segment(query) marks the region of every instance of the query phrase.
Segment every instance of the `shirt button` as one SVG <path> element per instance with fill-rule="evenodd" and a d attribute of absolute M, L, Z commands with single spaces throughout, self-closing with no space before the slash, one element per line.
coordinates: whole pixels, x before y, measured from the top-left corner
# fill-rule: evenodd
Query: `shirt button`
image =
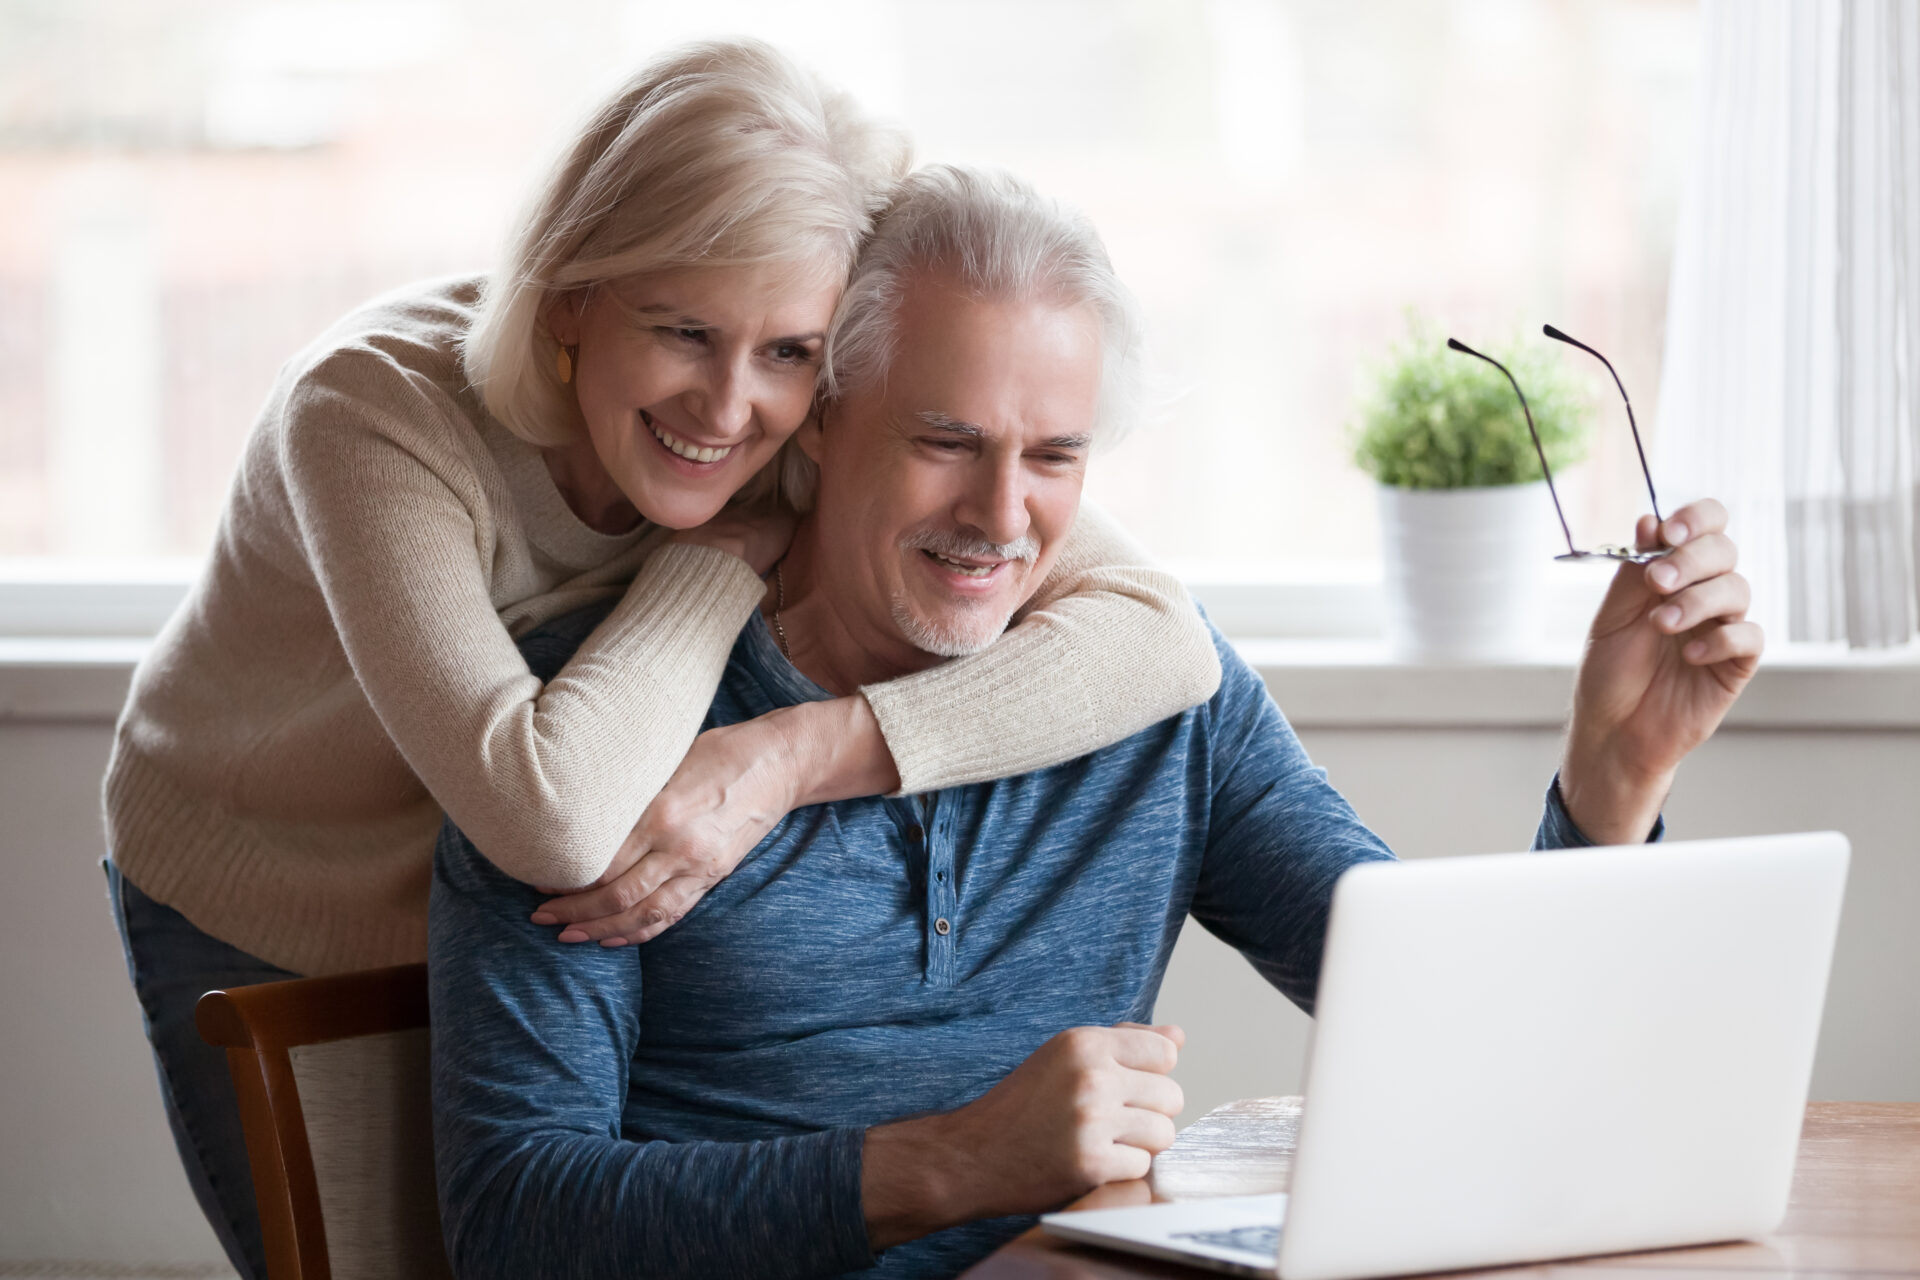
<path fill-rule="evenodd" d="M 909 827 L 907 833 L 910 840 L 918 841 L 924 838 L 925 833 L 923 827 L 917 823 Z"/>
<path fill-rule="evenodd" d="M 943 917 L 937 919 L 935 923 L 935 929 L 938 934 L 944 936 L 949 934 L 951 929 L 950 921 Z"/>

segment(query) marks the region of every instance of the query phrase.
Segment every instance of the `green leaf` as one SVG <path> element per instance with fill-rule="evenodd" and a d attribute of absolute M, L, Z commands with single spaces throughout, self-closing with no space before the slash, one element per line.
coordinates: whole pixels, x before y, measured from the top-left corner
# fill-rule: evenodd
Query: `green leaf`
<path fill-rule="evenodd" d="M 1393 346 L 1375 368 L 1372 391 L 1362 403 L 1358 428 L 1352 432 L 1354 462 L 1382 484 L 1418 490 L 1526 484 L 1541 479 L 1540 463 L 1514 390 L 1500 372 L 1485 362 L 1449 349 L 1437 327 L 1411 316 L 1407 336 Z M 1572 372 L 1562 355 L 1545 344 L 1525 347 L 1513 343 L 1491 353 L 1511 370 L 1525 392 L 1549 463 L 1556 471 L 1584 457 L 1594 399 L 1591 383 Z"/>

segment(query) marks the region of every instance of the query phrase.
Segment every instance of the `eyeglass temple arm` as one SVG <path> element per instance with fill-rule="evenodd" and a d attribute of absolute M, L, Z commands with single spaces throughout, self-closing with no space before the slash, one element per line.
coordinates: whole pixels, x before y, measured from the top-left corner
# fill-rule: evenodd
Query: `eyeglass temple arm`
<path fill-rule="evenodd" d="M 1574 346 L 1592 355 L 1603 363 L 1614 380 L 1626 407 L 1638 457 L 1648 489 L 1650 500 L 1657 524 L 1663 522 L 1649 467 L 1629 397 L 1616 371 L 1604 355 L 1553 326 L 1547 323 L 1542 329 L 1546 337 Z"/>
<path fill-rule="evenodd" d="M 1517 382 L 1505 366 L 1493 358 L 1481 353 L 1450 337 L 1446 343 L 1450 349 L 1481 359 L 1499 369 L 1513 387 L 1521 403 L 1531 437 L 1535 445 L 1545 480 L 1567 543 L 1569 554 L 1577 554 L 1564 513 L 1558 500 L 1543 446 L 1533 421 L 1527 401 Z"/>

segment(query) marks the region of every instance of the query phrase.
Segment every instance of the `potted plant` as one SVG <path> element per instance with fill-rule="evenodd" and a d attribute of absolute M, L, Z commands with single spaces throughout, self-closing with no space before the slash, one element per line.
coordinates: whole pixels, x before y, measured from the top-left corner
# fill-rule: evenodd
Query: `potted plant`
<path fill-rule="evenodd" d="M 1495 367 L 1451 351 L 1433 327 L 1416 321 L 1378 367 L 1353 441 L 1355 462 L 1376 480 L 1382 532 L 1387 637 L 1393 654 L 1404 660 L 1446 662 L 1510 660 L 1528 655 L 1539 639 L 1541 566 L 1549 559 L 1555 520 L 1533 439 L 1512 387 Z M 1589 390 L 1551 351 L 1515 345 L 1497 354 L 1523 388 L 1550 466 L 1557 471 L 1585 453 Z"/>

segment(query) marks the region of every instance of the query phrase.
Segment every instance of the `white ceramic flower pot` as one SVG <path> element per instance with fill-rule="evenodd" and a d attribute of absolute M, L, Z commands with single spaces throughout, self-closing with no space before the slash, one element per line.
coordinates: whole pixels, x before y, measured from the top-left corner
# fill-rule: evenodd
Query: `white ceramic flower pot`
<path fill-rule="evenodd" d="M 1542 567 L 1550 560 L 1555 517 L 1544 482 L 1520 485 L 1450 490 L 1416 490 L 1377 485 L 1383 540 L 1386 636 L 1393 655 L 1400 660 L 1424 662 L 1482 662 L 1521 659 L 1535 652 L 1541 632 Z"/>

